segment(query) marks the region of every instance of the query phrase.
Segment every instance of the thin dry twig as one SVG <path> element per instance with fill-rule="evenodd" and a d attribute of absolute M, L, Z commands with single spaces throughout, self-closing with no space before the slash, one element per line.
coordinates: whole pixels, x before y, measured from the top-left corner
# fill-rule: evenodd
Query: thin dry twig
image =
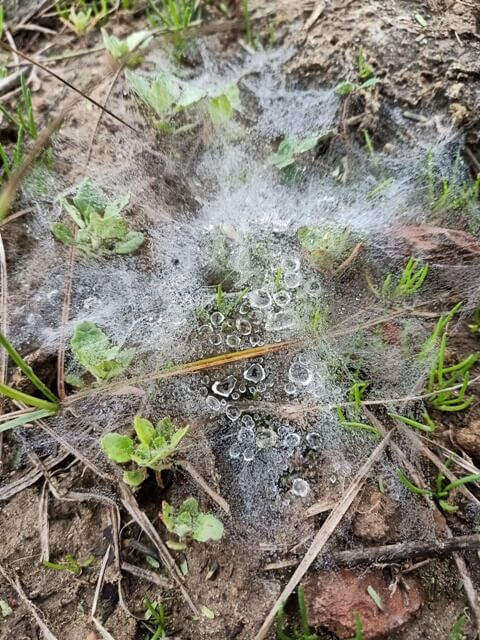
<path fill-rule="evenodd" d="M 97 581 L 93 600 L 91 610 L 91 618 L 93 619 L 95 616 L 101 591 L 103 585 L 105 573 L 108 565 L 108 562 L 111 550 L 111 545 L 109 545 L 104 555 L 100 569 Z"/>
<path fill-rule="evenodd" d="M 49 494 L 49 483 L 45 480 L 41 491 L 39 503 L 39 530 L 41 551 L 40 560 L 42 563 L 49 560 L 49 520 L 48 516 Z"/>
<path fill-rule="evenodd" d="M 121 570 L 127 572 L 136 577 L 165 589 L 171 588 L 171 583 L 167 579 L 155 572 L 141 568 L 126 562 L 121 562 Z"/>
<path fill-rule="evenodd" d="M 69 269 L 64 291 L 64 295 L 60 325 L 60 332 L 58 349 L 57 354 L 57 391 L 60 401 L 63 401 L 65 397 L 65 354 L 66 350 L 65 337 L 65 329 L 68 321 L 70 309 L 73 282 L 74 268 L 75 247 L 71 246 L 69 254 Z"/>
<path fill-rule="evenodd" d="M 5 567 L 0 562 L 0 573 L 7 582 L 16 592 L 19 598 L 26 607 L 40 629 L 45 639 L 46 640 L 59 640 L 49 629 L 44 620 L 43 614 L 39 608 L 34 605 L 25 593 L 16 572 L 13 578 L 9 575 Z"/>
<path fill-rule="evenodd" d="M 230 514 L 230 507 L 226 500 L 212 488 L 189 461 L 184 459 L 176 460 L 176 464 L 186 471 L 192 478 L 210 497 L 225 513 Z"/>
<path fill-rule="evenodd" d="M 389 432 L 377 446 L 359 470 L 344 495 L 329 515 L 319 530 L 304 557 L 286 585 L 269 613 L 257 634 L 254 640 L 265 640 L 273 623 L 279 607 L 285 603 L 322 549 L 350 507 L 374 464 L 383 452 L 390 439 L 392 432 Z"/>

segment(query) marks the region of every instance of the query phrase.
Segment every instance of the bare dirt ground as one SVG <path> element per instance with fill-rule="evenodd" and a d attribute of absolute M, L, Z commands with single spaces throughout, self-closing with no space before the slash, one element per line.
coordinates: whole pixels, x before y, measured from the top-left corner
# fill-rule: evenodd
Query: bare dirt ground
<path fill-rule="evenodd" d="M 200 373 L 195 373 L 167 401 L 128 396 L 120 428 L 127 433 L 133 414 L 156 403 L 191 426 L 194 442 L 183 452 L 214 491 L 225 497 L 231 509 L 228 517 L 203 493 L 200 501 L 226 523 L 223 540 L 171 552 L 175 569 L 161 555 L 162 545 L 148 527 L 165 540 L 166 533 L 160 519 L 162 499 L 175 503 L 199 491 L 195 482 L 180 466 L 166 472 L 161 489 L 152 475 L 135 495 L 126 493 L 119 474 L 105 460 L 96 443 L 108 425 L 102 424 L 103 405 L 93 395 L 88 406 L 65 408 L 64 422 L 47 420 L 54 432 L 47 435 L 37 423 L 23 428 L 22 435 L 3 434 L 0 463 L 0 598 L 11 610 L 0 615 L 0 639 L 140 640 L 160 637 L 144 625 L 145 599 L 163 604 L 168 617 L 168 637 L 186 640 L 253 640 L 334 505 L 342 501 L 352 477 L 331 480 L 337 450 L 346 448 L 341 436 L 321 460 L 304 450 L 291 457 L 287 471 L 268 481 L 261 470 L 243 479 L 222 450 L 224 433 L 207 420 L 191 418 L 188 394 Z M 423 141 L 456 137 L 470 180 L 480 172 L 480 8 L 472 1 L 413 0 L 296 2 L 251 2 L 254 32 L 264 45 L 275 36 L 275 46 L 289 52 L 281 66 L 283 86 L 308 92 L 330 91 L 342 81 L 355 81 L 359 47 L 380 81 L 368 91 L 356 91 L 344 97 L 333 115 L 337 133 L 316 151 L 316 171 L 331 174 L 341 165 L 347 174 L 354 171 L 366 129 L 377 151 L 394 160 Z M 191 181 L 187 170 L 210 144 L 207 133 L 192 143 L 171 147 L 146 129 L 128 99 L 128 87 L 104 51 L 98 27 L 81 39 L 73 35 L 43 3 L 22 6 L 6 3 L 8 26 L 18 49 L 37 59 L 50 57 L 49 68 L 141 131 L 142 143 L 135 147 L 135 133 L 104 113 L 99 124 L 99 109 L 44 71 L 28 66 L 34 111 L 42 125 L 67 105 L 70 109 L 54 143 L 54 165 L 45 182 L 59 194 L 77 184 L 86 175 L 101 178 L 116 170 L 114 184 L 134 191 L 130 214 L 140 230 L 201 210 L 201 195 L 210 188 L 200 173 Z M 479 492 L 476 484 L 469 485 L 469 495 L 457 495 L 461 510 L 449 514 L 415 496 L 415 507 L 404 507 L 389 495 L 387 467 L 396 455 L 390 451 L 384 460 L 375 462 L 317 562 L 307 574 L 307 608 L 313 625 L 318 605 L 318 638 L 353 637 L 353 609 L 363 618 L 364 638 L 424 639 L 477 638 L 480 627 L 478 546 L 454 557 L 429 556 L 425 561 L 374 562 L 375 580 L 384 580 L 387 594 L 399 589 L 397 610 L 389 603 L 384 612 L 363 594 L 358 601 L 348 601 L 359 579 L 376 585 L 364 566 L 340 582 L 334 552 L 397 543 L 479 533 Z M 55 271 L 35 247 L 40 225 L 34 218 L 41 208 L 54 209 L 46 195 L 40 206 L 28 189 L 15 202 L 10 215 L 27 210 L 1 227 L 8 281 L 8 324 L 19 350 L 54 391 L 57 384 L 57 352 L 45 354 L 34 326 L 59 328 L 71 261 L 67 249 L 58 252 Z M 478 268 L 480 261 L 479 235 L 466 211 L 455 209 L 426 223 L 463 232 L 451 242 L 429 230 L 426 240 L 410 231 L 404 256 L 416 255 L 435 264 L 440 282 L 418 314 L 430 332 L 441 314 L 468 293 L 471 297 L 449 345 L 448 363 L 456 363 L 479 350 L 479 336 L 468 329 L 474 307 L 480 303 Z M 212 2 L 182 64 L 193 77 L 202 66 L 207 51 L 238 65 L 251 55 L 241 17 L 228 19 Z M 474 400 L 465 412 L 448 414 L 431 411 L 438 425 L 430 449 L 445 462 L 451 449 L 467 465 L 454 469 L 457 476 L 475 472 L 480 461 L 480 403 L 477 386 L 472 388 Z M 145 27 L 145 13 L 139 10 L 111 12 L 108 30 L 120 36 Z M 44 567 L 41 560 L 63 561 L 68 555 L 93 561 L 77 575 Z M 372 450 L 371 441 L 360 440 L 344 456 L 355 474 Z M 305 500 L 277 502 L 289 495 L 291 479 L 301 475 L 314 490 Z M 382 339 L 399 349 L 404 326 L 394 317 L 382 324 Z M 73 309 L 91 294 L 86 277 L 72 287 Z M 398 444 L 415 461 L 421 446 L 400 433 Z M 14 365 L 8 369 L 8 384 L 33 392 Z M 389 249 L 376 237 L 367 255 L 385 260 Z M 154 251 L 146 247 L 141 259 L 145 273 L 157 268 Z M 435 463 L 422 458 L 419 467 L 427 479 L 436 479 Z M 341 282 L 356 291 L 362 276 L 360 267 Z M 341 292 L 330 294 L 339 307 L 338 325 L 351 314 L 340 306 Z M 34 297 L 51 277 L 52 298 Z M 265 353 L 263 364 L 277 371 L 276 355 Z M 321 501 L 331 507 L 310 516 L 307 509 Z M 293 598 L 286 610 L 295 627 L 297 612 Z M 2 143 L 11 144 L 11 131 L 3 120 Z M 466 622 L 458 636 L 451 631 L 463 614 Z M 265 505 L 259 519 L 251 506 L 256 500 Z M 388 362 L 375 362 L 388 378 Z M 358 295 L 358 313 L 363 309 L 365 292 Z M 327 605 L 315 601 L 333 591 Z M 376 419 L 387 419 L 387 411 L 380 407 Z M 5 400 L 4 414 L 16 408 Z M 85 48 L 95 52 L 71 58 Z M 210 19 L 217 26 L 205 36 Z M 226 363 L 220 377 L 231 374 Z M 345 606 L 345 614 L 328 614 Z M 148 518 L 141 528 L 139 512 Z M 265 637 L 277 637 L 273 626 Z M 128 280 L 120 282 L 127 296 Z M 386 490 L 377 482 L 385 476 Z M 379 337 L 372 329 L 367 340 Z"/>

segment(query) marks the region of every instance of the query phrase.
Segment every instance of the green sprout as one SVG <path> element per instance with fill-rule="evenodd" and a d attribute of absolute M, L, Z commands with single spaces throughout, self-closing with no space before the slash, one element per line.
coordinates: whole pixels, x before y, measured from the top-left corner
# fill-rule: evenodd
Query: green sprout
<path fill-rule="evenodd" d="M 77 560 L 72 554 L 67 554 L 64 561 L 60 563 L 56 563 L 48 561 L 47 560 L 43 561 L 43 566 L 47 568 L 59 571 L 65 571 L 77 576 L 81 574 L 83 569 L 88 567 L 92 565 L 95 561 L 95 556 L 90 556 L 84 560 Z"/>
<path fill-rule="evenodd" d="M 144 242 L 144 236 L 141 232 L 130 231 L 127 223 L 120 214 L 128 204 L 130 196 L 126 195 L 112 201 L 108 201 L 103 192 L 91 180 L 87 179 L 80 184 L 75 196 L 71 199 L 64 199 L 62 203 L 64 208 L 75 224 L 77 228 L 74 232 L 66 223 L 52 223 L 51 230 L 55 238 L 66 245 L 75 246 L 85 254 L 91 256 L 107 256 L 115 254 L 130 254 L 137 250 Z"/>
<path fill-rule="evenodd" d="M 464 636 L 464 628 L 467 620 L 466 616 L 463 614 L 458 618 L 453 626 L 451 631 L 450 640 L 463 640 Z"/>
<path fill-rule="evenodd" d="M 336 269 L 341 265 L 351 252 L 353 248 L 353 243 L 351 237 L 351 232 L 348 227 L 341 230 L 332 230 L 316 226 L 303 226 L 298 229 L 297 234 L 297 238 L 302 248 L 306 250 L 309 261 L 315 268 L 328 273 L 335 273 Z"/>
<path fill-rule="evenodd" d="M 389 416 L 400 421 L 406 425 L 413 427 L 421 431 L 429 433 L 433 433 L 436 429 L 436 425 L 430 417 L 427 411 L 423 411 L 422 415 L 424 422 L 420 422 L 416 420 L 394 413 L 388 413 Z"/>
<path fill-rule="evenodd" d="M 282 140 L 278 147 L 277 151 L 270 156 L 269 160 L 272 165 L 283 170 L 295 164 L 299 156 L 315 148 L 323 134 L 317 134 L 315 135 L 301 139 L 294 137 L 287 137 Z"/>
<path fill-rule="evenodd" d="M 250 14 L 249 5 L 249 0 L 242 0 L 242 10 L 244 22 L 246 38 L 248 46 L 253 49 L 257 48 L 253 34 L 252 22 Z"/>
<path fill-rule="evenodd" d="M 157 5 L 157 3 L 150 0 L 150 10 L 148 14 L 148 19 L 153 26 L 160 26 L 173 33 L 173 40 L 175 48 L 175 55 L 177 59 L 181 59 L 185 51 L 186 45 L 185 31 L 188 30 L 194 20 L 196 20 L 199 14 L 200 0 L 164 0 L 161 10 Z"/>
<path fill-rule="evenodd" d="M 106 334 L 98 327 L 93 323 L 88 321 L 84 321 L 76 325 L 70 343 L 71 348 L 74 355 L 80 364 L 91 374 L 95 377 L 97 382 L 105 381 L 122 374 L 129 365 L 134 355 L 134 349 L 123 350 L 118 346 L 112 344 Z"/>
<path fill-rule="evenodd" d="M 342 82 L 335 87 L 335 93 L 339 95 L 349 95 L 363 89 L 369 88 L 380 82 L 380 79 L 374 76 L 374 70 L 367 62 L 362 48 L 360 46 L 357 56 L 357 82 L 346 81 Z"/>
<path fill-rule="evenodd" d="M 471 333 L 475 334 L 480 333 L 480 306 L 475 309 L 475 310 L 472 316 L 472 321 L 468 326 L 469 329 Z"/>
<path fill-rule="evenodd" d="M 60 402 L 56 396 L 40 379 L 4 335 L 0 332 L 0 346 L 4 348 L 10 358 L 42 396 L 42 398 L 22 392 L 4 383 L 0 383 L 0 395 L 7 397 L 17 402 L 23 403 L 34 410 L 11 420 L 6 421 L 0 425 L 0 433 L 39 419 L 58 414 Z"/>
<path fill-rule="evenodd" d="M 355 636 L 349 640 L 364 640 L 363 627 L 361 620 L 361 619 L 358 613 L 355 613 L 354 616 L 355 632 Z"/>
<path fill-rule="evenodd" d="M 238 85 L 227 86 L 222 92 L 212 94 L 202 88 L 181 80 L 171 73 L 164 72 L 160 74 L 150 82 L 136 73 L 127 69 L 126 74 L 128 85 L 142 105 L 146 108 L 153 125 L 161 133 L 180 134 L 191 130 L 201 123 L 200 117 L 207 117 L 214 127 L 218 128 L 232 118 L 235 112 L 240 110 L 241 106 Z"/>
<path fill-rule="evenodd" d="M 161 518 L 168 531 L 178 536 L 181 542 L 171 541 L 167 541 L 167 546 L 174 549 L 181 550 L 185 549 L 187 545 L 183 541 L 189 539 L 201 542 L 212 540 L 216 541 L 221 539 L 224 532 L 223 523 L 211 514 L 200 512 L 198 505 L 198 501 L 193 497 L 189 497 L 183 502 L 178 511 L 165 500 L 162 504 L 162 513 Z"/>
<path fill-rule="evenodd" d="M 125 62 L 128 67 L 133 67 L 137 66 L 142 62 L 143 57 L 138 50 L 145 49 L 149 44 L 152 38 L 149 31 L 144 30 L 132 33 L 125 39 L 119 39 L 113 35 L 109 35 L 106 30 L 102 28 L 101 31 L 105 47 L 111 56 L 115 61 L 120 63 Z M 134 51 L 138 52 L 134 55 L 132 55 Z"/>
<path fill-rule="evenodd" d="M 358 420 L 350 420 L 346 417 L 345 413 L 341 407 L 337 405 L 337 414 L 340 424 L 345 427 L 355 430 L 365 431 L 372 434 L 374 437 L 379 438 L 380 434 L 378 430 L 374 427 L 368 424 L 361 422 L 357 419 Z"/>
<path fill-rule="evenodd" d="M 425 175 L 428 199 L 428 203 L 432 211 L 452 212 L 463 210 L 471 210 L 477 205 L 480 193 L 480 175 L 477 176 L 475 180 L 465 180 L 463 176 L 464 172 L 464 165 L 460 153 L 457 153 L 450 175 L 446 177 L 442 177 L 435 163 L 433 150 L 431 148 L 427 153 Z"/>
<path fill-rule="evenodd" d="M 385 278 L 379 296 L 383 301 L 403 299 L 410 297 L 420 289 L 428 274 L 429 268 L 429 264 L 422 264 L 418 258 L 410 257 L 402 271 L 400 277 L 397 282 L 394 282 L 394 277 L 390 272 Z"/>
<path fill-rule="evenodd" d="M 449 502 L 450 493 L 457 488 L 466 484 L 474 483 L 480 481 L 480 474 L 474 474 L 462 477 L 446 484 L 446 478 L 440 471 L 436 476 L 434 489 L 425 489 L 417 486 L 408 479 L 401 469 L 397 468 L 396 474 L 402 485 L 412 493 L 419 495 L 429 496 L 436 501 L 441 509 L 449 513 L 453 513 L 457 511 L 459 507 Z M 450 461 L 447 461 L 447 467 L 448 465 Z"/>
<path fill-rule="evenodd" d="M 166 624 L 166 619 L 164 607 L 160 602 L 152 602 L 147 597 L 144 601 L 145 611 L 144 620 L 146 621 L 142 623 L 152 634 L 149 638 L 149 640 L 158 640 L 162 638 L 167 638 L 169 634 L 167 633 Z"/>
<path fill-rule="evenodd" d="M 305 603 L 304 588 L 300 585 L 297 590 L 297 598 L 300 623 L 300 628 L 294 629 L 292 636 L 287 632 L 285 624 L 285 616 L 283 602 L 280 606 L 276 615 L 276 636 L 277 640 L 319 640 L 318 636 L 310 630 Z"/>
<path fill-rule="evenodd" d="M 157 422 L 156 427 L 148 420 L 139 416 L 135 416 L 133 424 L 136 436 L 136 441 L 128 436 L 115 433 L 110 433 L 102 437 L 101 446 L 108 458 L 114 462 L 121 464 L 132 463 L 134 468 L 123 472 L 123 481 L 133 487 L 137 487 L 147 478 L 147 467 L 157 472 L 171 468 L 172 464 L 172 459 L 181 441 L 186 436 L 189 426 L 177 428 L 169 417 L 165 417 Z"/>
<path fill-rule="evenodd" d="M 221 284 L 217 285 L 216 300 L 216 305 L 219 312 L 223 314 L 227 318 L 234 312 L 244 299 L 249 291 L 248 287 L 244 288 L 239 294 L 235 296 L 230 300 L 228 300 L 222 288 Z"/>

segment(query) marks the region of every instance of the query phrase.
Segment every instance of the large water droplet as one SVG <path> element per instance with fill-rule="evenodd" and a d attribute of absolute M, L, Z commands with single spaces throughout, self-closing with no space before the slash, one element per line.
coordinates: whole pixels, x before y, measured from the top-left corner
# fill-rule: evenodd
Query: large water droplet
<path fill-rule="evenodd" d="M 295 385 L 291 382 L 287 383 L 286 383 L 284 387 L 285 393 L 289 395 L 294 395 L 297 393 L 297 389 Z"/>
<path fill-rule="evenodd" d="M 255 433 L 253 428 L 244 425 L 238 430 L 237 438 L 239 442 L 248 443 L 253 443 L 255 440 Z"/>
<path fill-rule="evenodd" d="M 251 291 L 248 297 L 251 306 L 260 309 L 267 308 L 272 305 L 272 300 L 269 292 L 264 289 L 258 289 Z"/>
<path fill-rule="evenodd" d="M 221 405 L 218 399 L 213 396 L 207 396 L 206 400 L 206 404 L 209 409 L 213 411 L 219 411 L 221 407 Z"/>
<path fill-rule="evenodd" d="M 229 397 L 235 387 L 237 380 L 234 376 L 229 376 L 224 379 L 220 381 L 216 381 L 212 386 L 212 392 L 225 398 Z"/>
<path fill-rule="evenodd" d="M 234 459 L 239 458 L 242 452 L 242 448 L 240 444 L 238 442 L 234 442 L 230 447 L 229 449 L 229 453 L 230 457 Z"/>
<path fill-rule="evenodd" d="M 232 405 L 228 405 L 226 410 L 226 414 L 229 419 L 233 422 L 239 419 L 241 415 L 241 410 L 237 407 Z"/>
<path fill-rule="evenodd" d="M 220 334 L 216 333 L 212 333 L 209 338 L 209 341 L 212 345 L 216 346 L 220 345 L 222 341 L 222 337 Z"/>
<path fill-rule="evenodd" d="M 298 287 L 300 285 L 301 281 L 301 277 L 300 273 L 296 272 L 289 272 L 284 274 L 284 284 L 287 289 L 294 289 Z"/>
<path fill-rule="evenodd" d="M 255 457 L 255 448 L 253 447 L 248 447 L 244 449 L 243 454 L 243 458 L 245 462 L 249 462 L 253 460 Z"/>
<path fill-rule="evenodd" d="M 237 318 L 236 322 L 235 323 L 237 329 L 240 333 L 242 335 L 250 335 L 252 330 L 250 322 L 244 318 Z"/>
<path fill-rule="evenodd" d="M 254 363 L 245 371 L 243 375 L 245 379 L 256 384 L 264 380 L 266 376 L 264 368 L 258 363 Z"/>
<path fill-rule="evenodd" d="M 286 258 L 283 262 L 283 264 L 285 272 L 295 272 L 299 270 L 300 268 L 300 259 L 296 257 L 292 257 L 294 258 Z"/>
<path fill-rule="evenodd" d="M 232 334 L 227 336 L 226 341 L 227 346 L 231 348 L 238 348 L 241 343 L 241 339 L 236 335 Z"/>
<path fill-rule="evenodd" d="M 303 365 L 298 362 L 293 362 L 290 367 L 288 374 L 289 379 L 292 383 L 301 385 L 306 386 L 312 382 L 313 376 L 311 371 L 307 367 Z"/>
<path fill-rule="evenodd" d="M 293 312 L 289 311 L 279 311 L 279 312 L 270 314 L 266 323 L 265 328 L 268 331 L 282 331 L 291 328 L 294 324 L 294 317 Z"/>
<path fill-rule="evenodd" d="M 210 317 L 210 321 L 213 326 L 217 327 L 224 321 L 225 317 L 222 313 L 218 312 L 213 312 Z"/>
<path fill-rule="evenodd" d="M 302 479 L 298 478 L 293 481 L 292 486 L 292 493 L 299 497 L 306 497 L 310 490 L 310 486 L 308 482 Z"/>
<path fill-rule="evenodd" d="M 213 332 L 213 328 L 209 325 L 203 325 L 197 328 L 198 335 L 203 336 L 207 336 L 212 334 Z"/>
<path fill-rule="evenodd" d="M 282 290 L 273 294 L 273 299 L 276 304 L 280 307 L 284 307 L 284 306 L 288 305 L 291 299 L 291 296 L 289 292 Z"/>
<path fill-rule="evenodd" d="M 322 440 L 321 436 L 317 433 L 316 432 L 312 432 L 306 435 L 306 441 L 309 447 L 314 450 L 318 450 L 321 446 L 322 444 Z"/>
<path fill-rule="evenodd" d="M 252 429 L 255 427 L 255 423 L 254 419 L 249 415 L 247 414 L 242 417 L 242 424 L 251 429 Z"/>
<path fill-rule="evenodd" d="M 283 441 L 283 446 L 289 449 L 293 449 L 299 446 L 301 440 L 300 436 L 296 433 L 290 433 L 285 436 L 285 437 Z"/>
<path fill-rule="evenodd" d="M 270 448 L 275 446 L 277 441 L 277 436 L 273 430 L 269 428 L 260 428 L 256 434 L 256 444 L 259 449 L 266 448 Z"/>

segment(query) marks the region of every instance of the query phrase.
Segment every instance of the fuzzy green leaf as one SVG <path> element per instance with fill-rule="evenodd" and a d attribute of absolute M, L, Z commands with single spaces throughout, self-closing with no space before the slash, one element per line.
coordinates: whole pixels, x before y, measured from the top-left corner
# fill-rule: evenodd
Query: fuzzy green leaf
<path fill-rule="evenodd" d="M 192 537 L 195 540 L 202 542 L 210 540 L 219 540 L 223 537 L 224 529 L 222 522 L 212 515 L 200 513 L 197 518 L 195 528 Z"/>
<path fill-rule="evenodd" d="M 129 204 L 130 198 L 130 194 L 121 197 L 107 204 L 105 208 L 104 214 L 104 218 L 118 217 L 122 211 Z"/>
<path fill-rule="evenodd" d="M 114 433 L 110 433 L 101 438 L 101 446 L 108 458 L 117 463 L 125 463 L 130 461 L 133 453 L 133 441 L 128 436 Z"/>
<path fill-rule="evenodd" d="M 337 95 L 348 95 L 355 91 L 359 88 L 359 85 L 355 83 L 346 81 L 337 85 L 334 90 Z"/>
<path fill-rule="evenodd" d="M 137 487 L 141 485 L 147 476 L 146 469 L 141 470 L 125 471 L 123 474 L 123 481 L 130 486 Z"/>
<path fill-rule="evenodd" d="M 65 199 L 62 202 L 63 207 L 71 218 L 80 229 L 84 228 L 88 221 L 76 206 L 75 206 Z"/>
<path fill-rule="evenodd" d="M 116 254 L 130 254 L 134 252 L 144 243 L 145 239 L 143 233 L 139 232 L 129 231 L 125 237 L 122 241 L 118 242 L 114 245 L 113 252 Z"/>
<path fill-rule="evenodd" d="M 75 196 L 72 201 L 75 206 L 83 216 L 89 208 L 97 212 L 101 212 L 105 208 L 106 204 L 105 197 L 101 189 L 98 188 L 90 179 L 86 179 L 81 183 Z"/>
<path fill-rule="evenodd" d="M 62 223 L 53 223 L 51 226 L 51 231 L 55 238 L 61 242 L 66 245 L 73 245 L 75 242 L 75 238 L 73 233 L 70 228 L 66 225 Z"/>
<path fill-rule="evenodd" d="M 156 433 L 156 431 L 152 423 L 148 420 L 139 416 L 135 416 L 134 421 L 134 429 L 140 442 L 148 447 L 150 445 Z"/>

